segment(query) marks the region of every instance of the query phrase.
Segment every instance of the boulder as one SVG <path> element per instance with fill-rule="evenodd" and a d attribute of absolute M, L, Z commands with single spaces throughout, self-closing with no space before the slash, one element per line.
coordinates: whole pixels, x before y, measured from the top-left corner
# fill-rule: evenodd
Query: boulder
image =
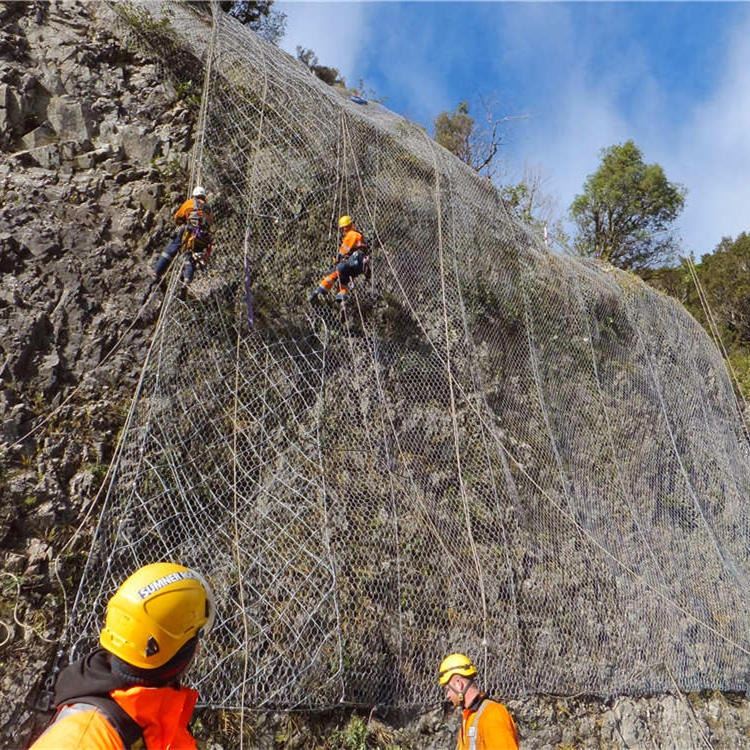
<path fill-rule="evenodd" d="M 11 133 L 15 130 L 20 127 L 22 120 L 21 112 L 18 100 L 13 89 L 7 84 L 0 84 L 0 133 Z"/>
<path fill-rule="evenodd" d="M 34 149 L 54 143 L 57 139 L 55 131 L 50 127 L 48 123 L 44 123 L 26 134 L 22 137 L 23 144 L 29 149 Z"/>
<path fill-rule="evenodd" d="M 130 125 L 119 129 L 123 147 L 128 159 L 140 165 L 146 166 L 150 165 L 151 161 L 158 155 L 160 147 L 160 140 L 158 136 L 152 132 L 148 132 L 144 126 L 136 126 Z"/>
<path fill-rule="evenodd" d="M 46 169 L 55 169 L 61 166 L 62 160 L 59 144 L 55 143 L 49 143 L 49 144 L 32 149 L 27 152 L 30 157 L 40 166 Z"/>
<path fill-rule="evenodd" d="M 81 144 L 89 142 L 95 130 L 95 123 L 88 107 L 80 101 L 69 95 L 51 97 L 47 109 L 47 118 L 61 140 L 69 140 Z"/>
<path fill-rule="evenodd" d="M 163 186 L 159 183 L 153 184 L 145 184 L 135 188 L 133 192 L 133 199 L 139 203 L 145 210 L 156 213 L 161 207 L 161 199 L 163 195 Z"/>

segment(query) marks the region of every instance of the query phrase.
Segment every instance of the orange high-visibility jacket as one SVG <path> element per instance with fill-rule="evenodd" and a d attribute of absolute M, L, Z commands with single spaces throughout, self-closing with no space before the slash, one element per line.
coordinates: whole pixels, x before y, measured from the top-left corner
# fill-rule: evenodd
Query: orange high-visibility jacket
<path fill-rule="evenodd" d="M 463 710 L 462 723 L 457 740 L 456 750 L 519 750 L 517 731 L 512 718 L 504 705 L 492 700 L 485 698 L 476 709 L 468 708 Z"/>
<path fill-rule="evenodd" d="M 196 750 L 196 743 L 187 729 L 198 695 L 196 691 L 185 688 L 150 688 L 137 686 L 126 689 L 113 690 L 109 695 L 142 727 L 146 750 Z M 123 750 L 123 743 L 119 735 L 100 710 L 90 705 L 72 702 L 59 710 L 53 723 L 28 750 Z"/>
<path fill-rule="evenodd" d="M 356 230 L 352 228 L 344 234 L 338 253 L 342 257 L 346 257 L 354 250 L 364 246 L 364 239 L 362 234 Z"/>
<path fill-rule="evenodd" d="M 175 222 L 179 224 L 184 224 L 194 210 L 202 210 L 205 214 L 207 221 L 210 226 L 213 222 L 213 218 L 212 213 L 206 202 L 195 197 L 192 197 L 183 202 L 179 209 L 175 212 L 174 217 Z"/>

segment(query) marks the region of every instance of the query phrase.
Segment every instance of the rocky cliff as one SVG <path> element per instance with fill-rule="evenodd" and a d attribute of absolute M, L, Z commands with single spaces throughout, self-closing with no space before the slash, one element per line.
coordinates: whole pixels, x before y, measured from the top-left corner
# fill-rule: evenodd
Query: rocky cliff
<path fill-rule="evenodd" d="M 0 622 L 2 705 L 0 723 L 7 746 L 14 748 L 31 716 L 28 707 L 53 659 L 55 637 L 64 621 L 63 591 L 52 574 L 56 558 L 66 597 L 73 597 L 90 530 L 87 525 L 58 559 L 88 510 L 90 524 L 97 519 L 92 503 L 104 477 L 158 308 L 158 294 L 140 310 L 154 252 L 167 238 L 172 206 L 182 199 L 195 109 L 161 75 L 155 64 L 124 48 L 96 18 L 96 5 L 77 3 L 52 4 L 0 3 L 0 339 L 0 498 Z"/>

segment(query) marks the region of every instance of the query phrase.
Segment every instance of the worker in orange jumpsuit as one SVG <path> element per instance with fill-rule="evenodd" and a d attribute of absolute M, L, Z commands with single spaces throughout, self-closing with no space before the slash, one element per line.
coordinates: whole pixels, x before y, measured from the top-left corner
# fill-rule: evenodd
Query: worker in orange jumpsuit
<path fill-rule="evenodd" d="M 180 686 L 180 679 L 189 666 L 197 650 L 199 639 L 209 631 L 213 622 L 215 607 L 210 587 L 199 573 L 174 563 L 155 563 L 139 569 L 126 580 L 108 603 L 105 624 L 100 634 L 100 649 L 71 664 L 60 673 L 55 686 L 55 703 L 57 710 L 50 725 L 29 750 L 121 750 L 135 746 L 151 750 L 196 750 L 196 744 L 187 727 L 198 697 L 197 691 Z"/>
<path fill-rule="evenodd" d="M 518 750 L 519 745 L 517 731 L 512 718 L 504 705 L 489 698 L 480 690 L 476 682 L 477 668 L 465 654 L 455 653 L 444 658 L 439 668 L 438 681 L 445 692 L 445 697 L 454 707 L 462 709 L 462 723 L 457 739 L 456 750 Z"/>
<path fill-rule="evenodd" d="M 188 235 L 205 262 L 210 254 L 212 241 L 211 232 L 213 224 L 213 214 L 207 202 L 207 194 L 205 188 L 197 185 L 192 192 L 192 197 L 184 201 L 174 215 L 174 220 L 179 228 L 165 249 L 160 255 L 154 267 L 154 272 L 157 282 L 163 276 L 174 258 L 186 244 Z M 192 280 L 195 272 L 197 260 L 194 252 L 184 252 L 185 260 L 181 274 L 184 283 L 189 284 Z"/>
<path fill-rule="evenodd" d="M 338 279 L 338 292 L 335 299 L 340 302 L 345 302 L 350 289 L 349 284 L 352 278 L 367 272 L 368 256 L 368 248 L 363 236 L 354 226 L 353 221 L 349 215 L 339 217 L 338 224 L 341 236 L 341 241 L 337 256 L 334 260 L 334 269 L 321 280 L 319 285 L 309 297 L 309 302 L 314 302 L 320 296 L 330 291 Z"/>

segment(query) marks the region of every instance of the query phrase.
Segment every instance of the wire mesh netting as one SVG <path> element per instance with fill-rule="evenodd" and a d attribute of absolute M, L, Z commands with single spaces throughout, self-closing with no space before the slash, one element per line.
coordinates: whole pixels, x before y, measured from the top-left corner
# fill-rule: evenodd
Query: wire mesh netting
<path fill-rule="evenodd" d="M 154 54 L 177 83 L 199 82 L 209 65 L 193 176 L 208 187 L 217 218 L 215 255 L 181 300 L 174 272 L 131 412 L 68 632 L 74 655 L 93 644 L 108 596 L 135 567 L 159 559 L 178 560 L 203 571 L 215 588 L 219 618 L 193 672 L 204 702 L 216 706 L 324 707 L 343 702 L 407 706 L 434 702 L 437 662 L 447 651 L 462 650 L 476 658 L 486 684 L 508 697 L 540 692 L 601 694 L 748 686 L 748 498 L 750 467 L 745 427 L 721 356 L 700 327 L 678 304 L 612 267 L 548 253 L 541 239 L 510 216 L 493 185 L 433 142 L 424 131 L 373 102 L 359 104 L 317 80 L 306 68 L 209 4 L 147 3 L 114 5 L 123 37 Z M 372 245 L 372 278 L 358 277 L 343 314 L 326 299 L 317 307 L 306 302 L 336 252 L 336 217 L 350 213 Z"/>

